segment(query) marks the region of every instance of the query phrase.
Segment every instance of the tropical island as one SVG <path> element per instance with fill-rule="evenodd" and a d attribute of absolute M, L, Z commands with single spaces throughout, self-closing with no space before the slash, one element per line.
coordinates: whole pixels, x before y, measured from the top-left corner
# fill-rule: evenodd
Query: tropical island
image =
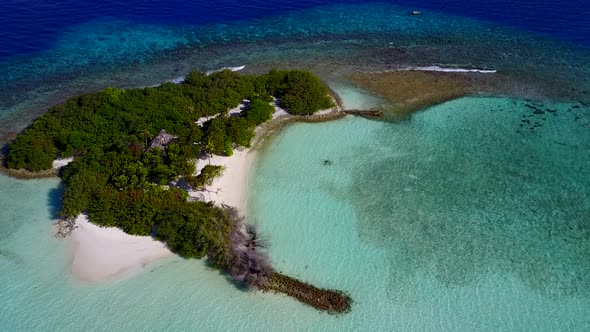
<path fill-rule="evenodd" d="M 195 161 L 212 156 L 231 156 L 235 149 L 250 147 L 257 128 L 272 118 L 276 105 L 289 114 L 307 116 L 335 106 L 329 90 L 320 79 L 309 72 L 300 70 L 281 71 L 277 70 L 258 76 L 241 75 L 228 69 L 208 75 L 198 72 L 190 72 L 181 84 L 164 83 L 156 87 L 122 90 L 113 88 L 72 98 L 61 104 L 53 107 L 9 143 L 2 167 L 7 174 L 51 174 L 57 160 L 66 161 L 58 171 L 64 186 L 59 214 L 62 236 L 75 228 L 76 218 L 84 214 L 93 224 L 104 227 L 116 227 L 131 235 L 150 236 L 166 245 L 169 250 L 184 258 L 206 259 L 208 264 L 222 271 L 238 285 L 261 290 L 284 293 L 318 309 L 333 313 L 342 313 L 350 310 L 351 300 L 344 292 L 318 288 L 274 270 L 267 254 L 261 250 L 261 241 L 255 226 L 247 223 L 234 207 L 203 200 L 189 194 L 207 186 L 224 171 L 222 166 L 209 163 L 197 170 Z M 242 111 L 231 112 L 242 106 Z"/>

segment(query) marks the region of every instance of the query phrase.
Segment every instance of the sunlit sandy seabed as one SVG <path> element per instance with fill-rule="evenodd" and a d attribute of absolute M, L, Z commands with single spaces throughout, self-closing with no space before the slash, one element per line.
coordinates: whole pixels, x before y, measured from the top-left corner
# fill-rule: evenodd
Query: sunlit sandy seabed
<path fill-rule="evenodd" d="M 395 124 L 349 117 L 332 123 L 291 125 L 265 144 L 251 182 L 249 220 L 258 223 L 271 244 L 269 252 L 278 269 L 319 286 L 345 290 L 355 299 L 351 312 L 342 316 L 326 315 L 283 296 L 238 290 L 218 272 L 206 268 L 202 262 L 177 258 L 163 260 L 124 280 L 93 285 L 74 281 L 69 273 L 69 242 L 53 238 L 52 224 L 59 204 L 58 180 L 17 181 L 0 175 L 0 282 L 1 286 L 0 330 L 15 331 L 167 330 L 246 331 L 296 330 L 433 331 L 449 330 L 508 331 L 590 330 L 590 230 L 587 219 L 590 214 L 590 74 L 590 54 L 587 50 L 481 22 L 430 12 L 418 17 L 409 16 L 407 8 L 373 4 L 325 6 L 274 17 L 202 26 L 149 24 L 107 19 L 92 20 L 64 31 L 50 49 L 35 55 L 14 58 L 0 66 L 0 142 L 6 142 L 49 106 L 76 94 L 114 86 L 124 88 L 150 85 L 184 76 L 189 70 L 246 65 L 245 73 L 263 72 L 274 66 L 310 68 L 328 82 L 349 108 L 383 107 L 383 99 L 360 90 L 345 79 L 350 73 L 432 65 L 493 69 L 506 94 L 536 101 L 468 97 L 432 107 Z M 546 96 L 563 102 L 544 102 Z"/>
<path fill-rule="evenodd" d="M 589 241 L 584 218 L 590 214 L 589 111 L 576 103 L 544 104 L 496 98 L 464 98 L 428 109 L 401 123 L 387 123 L 349 117 L 332 123 L 292 125 L 270 140 L 263 150 L 251 182 L 250 220 L 259 223 L 270 244 L 270 254 L 278 269 L 320 286 L 346 290 L 355 301 L 351 313 L 339 317 L 323 314 L 283 296 L 240 291 L 217 272 L 206 268 L 202 262 L 177 258 L 164 260 L 125 280 L 95 285 L 79 283 L 69 275 L 67 242 L 52 237 L 52 218 L 58 205 L 59 185 L 55 180 L 19 181 L 0 176 L 0 217 L 3 229 L 0 241 L 0 282 L 5 285 L 0 325 L 11 330 L 139 330 L 143 329 L 196 330 L 393 330 L 401 331 L 432 330 L 583 330 L 590 327 Z M 343 92 L 344 103 L 352 95 Z M 372 104 L 372 97 L 361 103 Z"/>
<path fill-rule="evenodd" d="M 446 103 L 417 114 L 409 121 L 397 124 L 383 123 L 351 118 L 328 124 L 296 124 L 274 140 L 261 158 L 252 191 L 252 217 L 260 223 L 272 242 L 271 255 L 280 269 L 318 284 L 348 290 L 355 300 L 353 311 L 337 322 L 318 322 L 335 330 L 339 327 L 385 330 L 518 330 L 545 331 L 588 328 L 590 323 L 586 314 L 590 309 L 590 273 L 587 217 L 590 213 L 589 119 L 576 104 L 536 104 L 497 98 L 466 98 Z"/>

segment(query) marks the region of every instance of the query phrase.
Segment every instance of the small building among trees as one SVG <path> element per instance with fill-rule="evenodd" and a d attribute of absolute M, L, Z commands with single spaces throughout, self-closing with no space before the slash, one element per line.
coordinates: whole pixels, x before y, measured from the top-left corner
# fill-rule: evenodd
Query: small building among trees
<path fill-rule="evenodd" d="M 178 137 L 167 133 L 163 128 L 149 144 L 146 149 L 147 152 L 153 148 L 157 148 L 162 150 L 176 139 Z"/>

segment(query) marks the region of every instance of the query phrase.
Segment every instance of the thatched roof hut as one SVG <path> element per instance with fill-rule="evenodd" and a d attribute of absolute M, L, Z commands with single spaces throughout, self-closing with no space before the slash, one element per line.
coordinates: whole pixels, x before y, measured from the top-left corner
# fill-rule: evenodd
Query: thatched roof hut
<path fill-rule="evenodd" d="M 174 141 L 177 137 L 167 133 L 163 128 L 158 134 L 148 145 L 146 149 L 147 152 L 153 148 L 164 149 L 164 147 L 168 145 Z"/>

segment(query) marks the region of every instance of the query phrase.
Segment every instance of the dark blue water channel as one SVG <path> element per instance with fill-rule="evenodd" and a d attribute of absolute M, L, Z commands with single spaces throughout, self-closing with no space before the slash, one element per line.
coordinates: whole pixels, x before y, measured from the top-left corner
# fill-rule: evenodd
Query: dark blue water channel
<path fill-rule="evenodd" d="M 78 0 L 58 1 L 34 0 L 5 0 L 0 5 L 0 22 L 3 22 L 0 31 L 0 59 L 5 59 L 15 55 L 29 54 L 41 51 L 50 47 L 64 30 L 88 21 L 103 18 L 108 18 L 152 24 L 197 25 L 212 23 L 226 23 L 247 18 L 253 19 L 280 14 L 290 11 L 311 8 L 331 4 L 366 3 L 371 1 L 340 0 L 316 1 L 294 1 L 278 0 L 270 2 L 261 0 L 237 1 L 238 0 L 208 1 L 157 0 L 153 1 L 82 1 Z M 409 8 L 426 11 L 433 10 L 495 22 L 549 35 L 590 47 L 590 4 L 583 0 L 554 1 L 542 0 L 511 1 L 505 0 L 480 1 L 472 0 L 451 1 L 437 0 L 418 1 L 414 0 L 406 1 L 382 1 L 382 3 L 405 5 Z"/>

